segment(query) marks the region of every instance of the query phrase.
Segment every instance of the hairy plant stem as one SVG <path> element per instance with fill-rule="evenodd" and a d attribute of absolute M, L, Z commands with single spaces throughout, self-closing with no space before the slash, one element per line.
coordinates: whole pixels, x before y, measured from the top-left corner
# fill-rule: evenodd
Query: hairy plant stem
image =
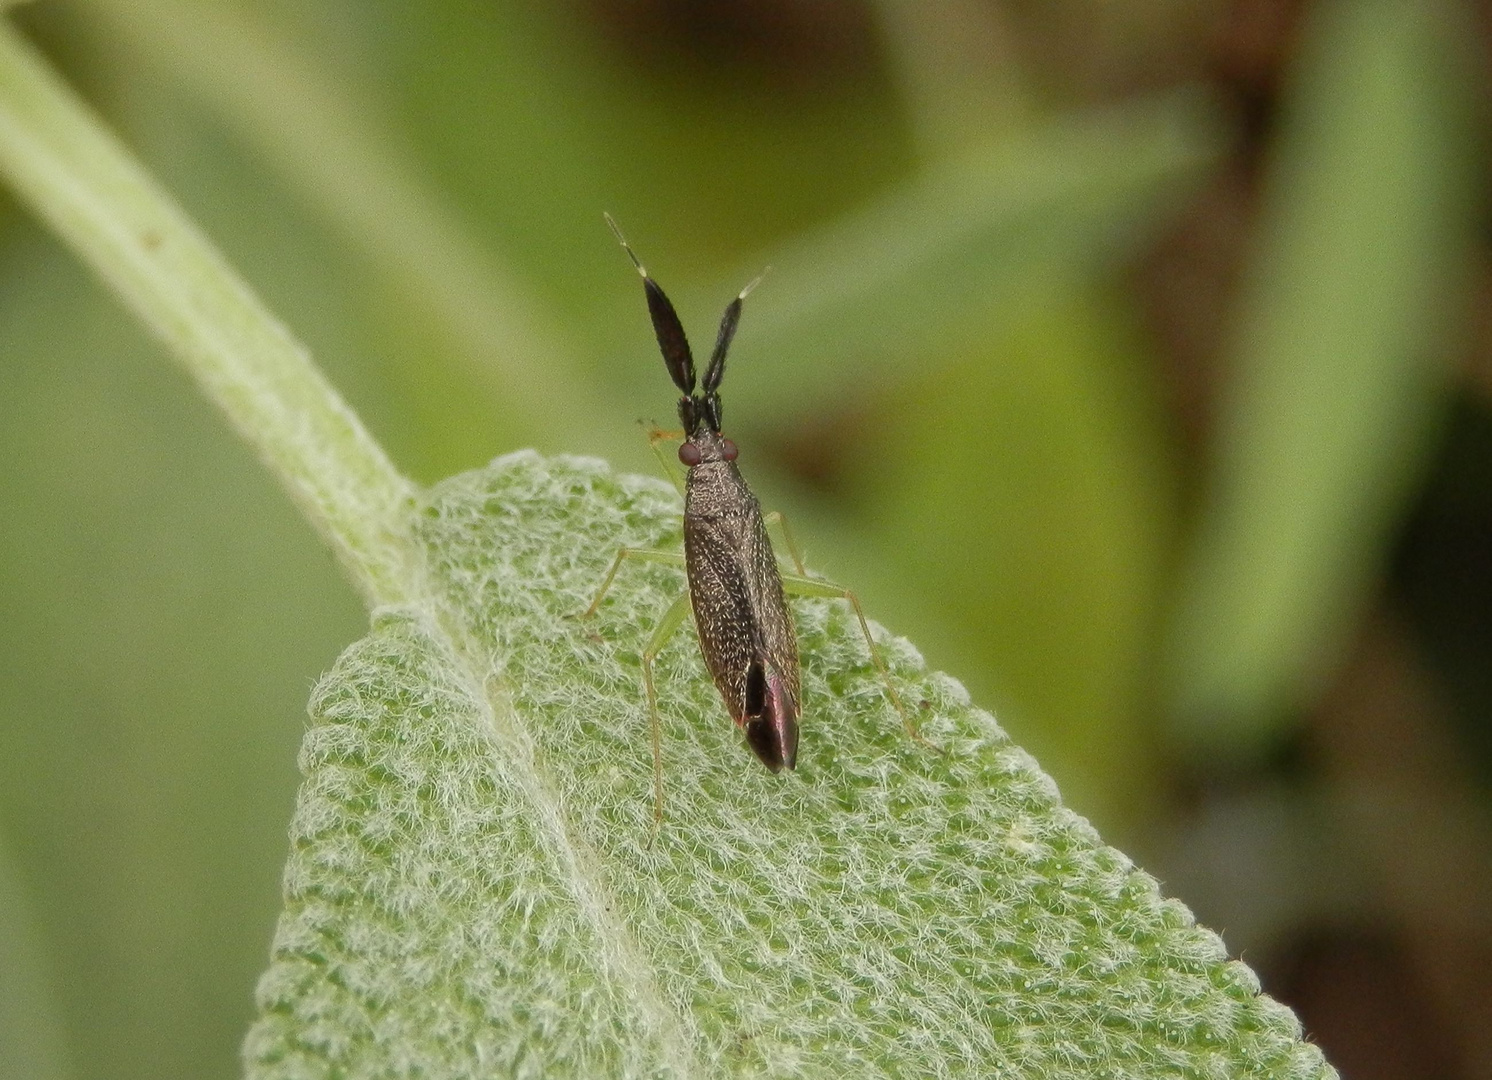
<path fill-rule="evenodd" d="M 412 549 L 407 533 L 413 490 L 313 363 L 307 351 L 271 313 L 173 201 L 44 60 L 11 26 L 0 22 L 0 170 L 22 200 L 57 232 L 169 349 L 255 449 L 327 541 L 369 604 L 399 602 L 415 594 Z"/>

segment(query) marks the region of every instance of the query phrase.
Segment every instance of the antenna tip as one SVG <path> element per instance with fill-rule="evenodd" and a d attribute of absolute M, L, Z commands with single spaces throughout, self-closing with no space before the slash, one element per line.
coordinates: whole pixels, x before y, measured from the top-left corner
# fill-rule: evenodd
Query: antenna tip
<path fill-rule="evenodd" d="M 631 248 L 613 217 L 607 212 L 603 211 L 603 216 L 608 226 L 639 272 L 645 280 L 648 276 L 647 272 L 642 264 Z"/>
<path fill-rule="evenodd" d="M 771 271 L 772 267 L 769 265 L 755 278 L 748 283 L 740 292 L 737 299 L 743 301 L 768 275 Z"/>

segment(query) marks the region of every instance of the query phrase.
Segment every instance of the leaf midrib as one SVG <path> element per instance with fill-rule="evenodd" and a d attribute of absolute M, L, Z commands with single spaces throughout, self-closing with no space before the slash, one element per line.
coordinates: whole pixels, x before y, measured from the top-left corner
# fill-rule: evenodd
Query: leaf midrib
<path fill-rule="evenodd" d="M 488 651 L 459 609 L 446 602 L 443 590 L 432 587 L 436 574 L 421 543 L 416 553 L 420 601 L 409 609 L 425 624 L 431 638 L 443 644 L 464 692 L 477 706 L 491 739 L 514 767 L 506 771 L 532 806 L 534 820 L 553 853 L 561 877 L 568 882 L 577 913 L 599 945 L 597 969 L 624 991 L 623 999 L 635 1005 L 673 1074 L 680 1077 L 704 1075 L 704 1068 L 695 1054 L 684 1017 L 670 1005 L 644 948 L 631 927 L 618 913 L 624 908 L 612 890 L 599 852 L 572 827 L 559 791 L 538 750 L 538 745 L 505 690 L 504 678 L 493 673 Z"/>

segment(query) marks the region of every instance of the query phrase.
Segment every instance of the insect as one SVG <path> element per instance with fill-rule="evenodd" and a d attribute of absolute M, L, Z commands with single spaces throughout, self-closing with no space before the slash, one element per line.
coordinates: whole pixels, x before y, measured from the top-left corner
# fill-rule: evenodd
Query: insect
<path fill-rule="evenodd" d="M 593 617 L 624 561 L 635 559 L 683 565 L 689 586 L 664 615 L 642 653 L 654 759 L 655 817 L 662 819 L 662 756 L 652 663 L 691 606 L 705 665 L 735 724 L 743 730 L 747 744 L 771 772 L 794 768 L 797 758 L 801 693 L 800 664 L 795 632 L 784 594 L 844 598 L 853 607 L 878 672 L 910 735 L 920 741 L 896 693 L 857 598 L 849 590 L 808 576 L 790 532 L 779 514 L 765 514 L 737 468 L 738 446 L 721 434 L 722 411 L 718 392 L 745 298 L 762 279 L 751 281 L 724 310 L 711 359 L 698 386 L 692 353 L 680 321 L 668 297 L 644 267 L 609 214 L 605 219 L 642 277 L 651 320 L 666 367 L 681 396 L 677 408 L 683 431 L 677 457 L 688 469 L 684 486 L 683 553 L 621 548 L 584 617 Z M 798 573 L 785 575 L 780 572 L 767 529 L 768 521 L 779 525 Z M 672 478 L 658 445 L 679 435 L 653 430 L 649 442 Z"/>

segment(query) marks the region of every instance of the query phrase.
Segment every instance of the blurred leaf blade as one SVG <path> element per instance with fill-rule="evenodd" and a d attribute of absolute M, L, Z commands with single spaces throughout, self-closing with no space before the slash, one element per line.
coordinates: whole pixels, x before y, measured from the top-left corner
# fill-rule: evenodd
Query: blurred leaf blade
<path fill-rule="evenodd" d="M 804 412 L 858 379 L 886 380 L 905 356 L 931 353 L 987 331 L 991 321 L 1018 321 L 1017 313 L 1057 282 L 1087 282 L 1166 220 L 1179 195 L 1200 180 L 1225 143 L 1217 113 L 1199 93 L 1179 92 L 1114 108 L 1071 114 L 939 161 L 905 184 L 771 253 L 770 303 L 758 293 L 732 374 L 732 390 L 752 416 Z"/>
<path fill-rule="evenodd" d="M 8 852 L 0 847 L 0 1058 L 13 1075 L 43 1080 L 64 1080 L 74 1074 L 69 1061 L 63 1011 L 50 979 L 51 967 L 44 956 L 43 938 Z"/>
<path fill-rule="evenodd" d="M 1473 80 L 1457 5 L 1374 1 L 1322 3 L 1302 58 L 1281 152 L 1270 179 L 1264 240 L 1233 340 L 1234 381 L 1225 404 L 1214 475 L 1169 640 L 1172 709 L 1195 744 L 1257 751 L 1328 669 L 1433 433 L 1444 381 L 1442 358 L 1453 346 L 1465 287 L 1466 249 L 1475 222 L 1469 184 L 1477 143 L 1470 126 Z"/>
<path fill-rule="evenodd" d="M 1144 338 L 1114 294 L 1091 287 L 1082 291 L 1059 287 L 1036 299 L 1004 335 L 942 355 L 943 370 L 907 386 L 871 423 L 876 438 L 861 450 L 872 483 L 856 497 L 863 510 L 852 523 L 853 537 L 833 552 L 835 574 L 854 583 L 862 598 L 890 611 L 934 663 L 959 673 L 976 697 L 993 703 L 1008 728 L 1060 781 L 1066 802 L 1094 820 L 1106 835 L 1128 835 L 1163 797 L 1148 669 L 1175 535 L 1179 486 L 1163 419 L 1144 374 Z"/>
<path fill-rule="evenodd" d="M 971 1071 L 1061 1077 L 1173 1069 L 1222 1076 L 1333 1076 L 1287 1010 L 1258 995 L 1253 975 L 1079 818 L 1060 807 L 1050 781 L 948 677 L 929 673 L 903 641 L 886 642 L 904 698 L 924 702 L 922 728 L 948 752 L 935 754 L 905 738 L 842 603 L 800 603 L 807 731 L 796 776 L 773 776 L 749 763 L 686 634 L 658 658 L 669 818 L 654 836 L 647 723 L 635 653 L 679 584 L 676 570 L 630 566 L 590 627 L 574 620 L 618 546 L 655 546 L 677 537 L 677 497 L 661 482 L 616 475 L 597 462 L 516 454 L 435 487 L 420 522 L 431 570 L 432 605 L 386 611 L 317 688 L 287 876 L 287 904 L 246 1051 L 251 1077 L 281 1077 L 323 1071 L 579 1075 L 949 1075 Z"/>

